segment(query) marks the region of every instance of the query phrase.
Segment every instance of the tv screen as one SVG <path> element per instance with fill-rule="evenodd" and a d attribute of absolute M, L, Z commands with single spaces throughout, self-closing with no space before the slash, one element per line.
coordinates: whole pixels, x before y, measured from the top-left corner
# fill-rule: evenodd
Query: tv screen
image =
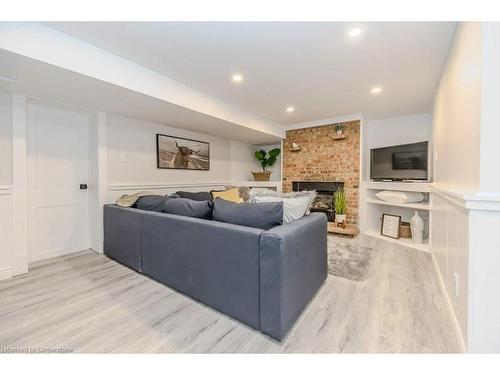
<path fill-rule="evenodd" d="M 428 180 L 428 142 L 420 142 L 416 143 L 371 149 L 370 172 L 370 178 L 374 180 Z"/>

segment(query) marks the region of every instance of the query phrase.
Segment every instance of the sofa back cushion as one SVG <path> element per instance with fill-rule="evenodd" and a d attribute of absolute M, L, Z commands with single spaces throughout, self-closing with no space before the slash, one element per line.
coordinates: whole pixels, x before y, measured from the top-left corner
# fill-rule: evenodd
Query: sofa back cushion
<path fill-rule="evenodd" d="M 205 201 L 209 200 L 210 201 L 212 200 L 212 196 L 210 192 L 193 192 L 179 191 L 175 193 L 179 198 L 184 198 L 193 200 L 198 201 Z"/>
<path fill-rule="evenodd" d="M 138 199 L 135 205 L 136 208 L 147 211 L 163 212 L 165 207 L 166 200 L 172 199 L 170 197 L 161 195 L 146 195 L 148 196 L 143 196 Z"/>
<path fill-rule="evenodd" d="M 165 205 L 163 212 L 170 214 L 179 215 L 198 218 L 205 219 L 212 219 L 212 202 L 207 200 L 205 201 L 198 201 L 186 198 L 173 198 L 166 201 L 164 207 Z"/>
<path fill-rule="evenodd" d="M 283 214 L 283 202 L 255 203 L 237 203 L 228 201 L 221 198 L 216 198 L 214 201 L 213 214 L 213 220 L 267 230 L 276 226 L 282 224 Z"/>

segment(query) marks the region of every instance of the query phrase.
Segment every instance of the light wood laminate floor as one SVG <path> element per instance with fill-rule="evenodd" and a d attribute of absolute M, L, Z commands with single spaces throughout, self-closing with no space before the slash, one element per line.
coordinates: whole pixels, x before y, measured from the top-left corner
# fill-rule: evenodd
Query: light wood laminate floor
<path fill-rule="evenodd" d="M 53 348 L 70 348 L 77 352 L 102 353 L 215 352 L 272 353 L 286 352 L 303 353 L 397 353 L 426 353 L 459 352 L 459 345 L 444 298 L 440 291 L 429 254 L 360 235 L 354 240 L 329 237 L 330 246 L 337 241 L 358 241 L 377 248 L 370 277 L 360 282 L 330 276 L 282 343 L 278 342 L 169 288 L 89 250 L 36 263 L 30 269 L 29 273 L 0 282 L 0 346 L 7 348 L 38 347 Z"/>

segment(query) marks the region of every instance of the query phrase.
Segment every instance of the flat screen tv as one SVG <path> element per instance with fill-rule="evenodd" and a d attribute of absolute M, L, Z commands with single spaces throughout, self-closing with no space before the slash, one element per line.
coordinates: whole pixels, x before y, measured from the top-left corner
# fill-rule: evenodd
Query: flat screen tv
<path fill-rule="evenodd" d="M 428 180 L 428 142 L 423 142 L 371 149 L 370 154 L 370 178 L 373 180 L 389 180 L 393 181 L 412 180 Z"/>

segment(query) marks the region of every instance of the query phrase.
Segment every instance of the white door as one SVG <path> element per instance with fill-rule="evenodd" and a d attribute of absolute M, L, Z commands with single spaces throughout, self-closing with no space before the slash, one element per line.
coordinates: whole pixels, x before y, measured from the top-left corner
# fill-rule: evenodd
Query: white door
<path fill-rule="evenodd" d="M 27 116 L 27 146 L 28 158 L 27 162 L 28 178 L 28 261 L 32 261 L 44 259 L 89 248 L 88 197 L 88 190 L 82 190 L 79 184 L 87 184 L 89 174 L 88 151 L 88 138 L 89 118 L 82 114 L 33 104 L 28 106 Z"/>

